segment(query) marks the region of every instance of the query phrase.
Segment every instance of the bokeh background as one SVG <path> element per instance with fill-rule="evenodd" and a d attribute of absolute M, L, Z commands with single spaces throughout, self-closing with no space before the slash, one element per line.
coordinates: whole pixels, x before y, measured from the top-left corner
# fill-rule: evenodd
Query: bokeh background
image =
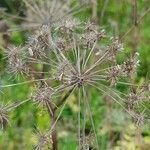
<path fill-rule="evenodd" d="M 140 65 L 138 68 L 137 74 L 134 78 L 137 83 L 149 82 L 150 80 L 150 30 L 150 0 L 144 0 L 96 0 L 98 1 L 91 0 L 90 6 L 85 6 L 73 15 L 82 21 L 85 21 L 89 19 L 95 22 L 111 36 L 119 36 L 125 47 L 124 53 L 118 57 L 120 61 L 134 51 L 138 51 L 140 55 Z M 142 148 L 139 148 L 136 139 L 136 129 L 131 122 L 126 122 L 123 112 L 115 109 L 111 111 L 111 120 L 108 126 L 108 121 L 110 117 L 109 108 L 102 96 L 99 96 L 97 91 L 93 90 L 90 104 L 93 113 L 95 126 L 98 128 L 98 133 L 100 136 L 100 140 L 101 150 L 106 150 L 107 146 L 110 141 L 109 134 L 109 129 L 111 124 L 113 148 L 115 150 L 150 150 L 150 125 L 148 124 L 142 128 L 142 137 L 143 143 Z M 28 150 L 32 149 L 32 145 L 34 144 L 34 139 L 33 134 L 36 128 L 37 128 L 43 131 L 49 126 L 47 114 L 41 110 L 37 110 L 32 104 L 26 104 L 10 113 L 10 124 L 4 131 L 0 130 L 0 150 L 22 150 L 20 149 Z M 0 84 L 14 84 L 18 81 L 9 79 L 10 76 L 4 73 L 6 68 L 6 63 L 3 57 L 3 48 L 6 48 L 8 44 L 20 45 L 24 44 L 28 34 L 32 31 L 20 30 L 13 30 L 10 32 L 11 29 L 20 25 L 22 21 L 18 19 L 10 19 L 9 15 L 4 17 L 0 16 L 0 69 L 1 75 Z M 62 118 L 58 124 L 59 150 L 75 150 L 76 146 L 75 135 L 73 134 L 75 129 L 74 125 L 74 121 L 77 115 L 78 109 L 76 102 L 76 97 L 72 95 L 69 102 L 62 115 Z M 30 89 L 27 85 L 22 85 L 3 89 L 0 93 L 0 101 L 6 103 L 15 100 L 25 99 L 27 94 Z M 22 0 L 0 0 L 0 9 L 5 8 L 7 13 L 12 15 L 17 15 L 21 17 L 25 17 L 27 9 Z M 137 6 L 133 5 L 135 1 Z M 122 90 L 126 87 L 120 87 Z M 73 7 L 73 3 L 70 7 Z M 150 108 L 150 105 L 146 107 Z"/>

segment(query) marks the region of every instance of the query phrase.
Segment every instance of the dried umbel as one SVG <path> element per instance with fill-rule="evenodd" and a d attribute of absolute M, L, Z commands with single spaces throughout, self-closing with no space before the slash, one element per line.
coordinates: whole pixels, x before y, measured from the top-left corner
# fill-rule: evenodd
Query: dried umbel
<path fill-rule="evenodd" d="M 11 46 L 9 46 L 8 49 L 7 48 L 4 52 L 5 56 L 4 57 L 9 59 L 9 62 L 12 62 L 17 61 L 15 60 L 23 54 L 22 51 L 21 47 Z"/>
<path fill-rule="evenodd" d="M 0 128 L 3 129 L 9 122 L 9 118 L 8 113 L 18 107 L 29 101 L 29 99 L 26 100 L 13 102 L 14 103 L 4 104 L 0 104 Z"/>
<path fill-rule="evenodd" d="M 34 150 L 42 150 L 46 148 L 47 146 L 49 149 L 52 142 L 51 136 L 47 134 L 44 134 L 39 131 L 34 135 L 34 137 L 36 144 L 34 147 Z"/>
<path fill-rule="evenodd" d="M 43 1 L 35 0 L 24 0 L 20 3 L 24 6 L 24 17 L 20 16 L 8 14 L 5 10 L 6 9 L 1 8 L 0 11 L 1 17 L 7 17 L 8 20 L 11 20 L 11 22 L 14 22 L 15 19 L 21 21 L 21 26 L 19 26 L 19 30 L 37 30 L 37 28 L 39 28 L 44 25 L 51 27 L 55 26 L 55 24 L 66 24 L 67 27 L 73 27 L 73 21 L 75 25 L 76 23 L 76 21 L 70 20 L 70 22 L 68 18 L 72 18 L 72 14 L 74 14 L 84 7 L 89 2 L 85 1 L 81 6 L 78 1 L 74 2 L 66 0 L 41 0 Z M 72 5 L 72 6 L 70 9 L 70 5 Z M 10 29 L 13 30 L 14 30 L 14 28 Z M 74 3 L 73 6 L 72 3 Z M 18 31 L 18 26 L 17 29 Z"/>
<path fill-rule="evenodd" d="M 30 57 L 37 58 L 42 58 L 42 57 L 46 58 L 46 49 L 49 44 L 49 36 L 48 31 L 49 33 L 48 26 L 44 25 L 46 26 L 42 26 L 40 29 L 40 32 L 37 33 L 37 35 L 33 35 L 33 36 L 29 38 L 27 44 L 29 45 L 28 48 L 28 52 Z"/>
<path fill-rule="evenodd" d="M 135 71 L 136 69 L 139 65 L 139 60 L 138 59 L 139 53 L 136 53 L 135 56 L 130 58 L 126 61 L 124 63 L 122 68 L 124 73 L 128 75 L 132 75 Z"/>
<path fill-rule="evenodd" d="M 52 97 L 55 93 L 55 90 L 53 88 L 46 86 L 42 86 L 44 87 L 41 87 L 34 92 L 31 97 L 32 101 L 36 104 L 38 105 L 36 106 L 42 106 L 44 109 L 47 108 L 49 115 L 52 116 L 54 115 L 53 109 L 57 107 L 55 103 L 53 101 Z"/>
<path fill-rule="evenodd" d="M 108 74 L 107 77 L 109 82 L 110 80 L 111 85 L 112 85 L 116 84 L 119 79 L 119 77 L 120 77 L 122 73 L 121 67 L 122 66 L 118 65 L 114 67 L 109 69 L 107 73 Z"/>
<path fill-rule="evenodd" d="M 148 96 L 147 97 L 145 92 L 143 93 L 139 93 L 141 92 L 135 93 L 131 92 L 128 97 L 128 98 L 125 102 L 127 106 L 128 109 L 133 109 L 134 106 L 146 101 L 148 101 L 148 99 L 150 99 Z"/>
<path fill-rule="evenodd" d="M 56 22 L 62 18 L 64 15 L 65 17 L 66 12 L 69 11 L 68 4 L 68 2 L 64 3 L 62 1 L 58 0 L 59 1 L 51 0 L 45 0 L 41 1 L 35 0 L 24 0 L 24 2 L 27 8 L 27 11 L 25 21 L 23 25 L 24 28 L 31 28 L 35 29 L 42 26 L 43 25 L 47 25 L 51 26 Z"/>
<path fill-rule="evenodd" d="M 12 74 L 13 75 L 23 74 L 21 75 L 25 74 L 28 74 L 29 73 L 29 69 L 26 65 L 24 61 L 22 59 L 18 59 L 14 62 L 10 62 L 8 68 L 9 66 L 9 70 Z"/>
<path fill-rule="evenodd" d="M 32 96 L 31 96 L 34 103 L 38 104 L 39 105 L 47 105 L 50 101 L 51 103 L 52 98 L 51 100 L 52 96 L 53 92 L 54 94 L 54 90 L 50 87 L 45 86 L 43 87 L 42 87 L 36 90 Z"/>
<path fill-rule="evenodd" d="M 132 120 L 133 119 L 135 125 L 138 127 L 142 126 L 142 124 L 143 126 L 145 122 L 147 117 L 146 116 L 144 113 L 144 111 L 140 113 L 138 112 L 132 111 L 130 112 L 132 116 Z"/>
<path fill-rule="evenodd" d="M 4 56 L 8 63 L 8 67 L 7 71 L 11 73 L 12 75 L 23 74 L 27 74 L 29 72 L 29 68 L 27 67 L 26 62 L 24 56 L 26 55 L 26 51 L 25 53 L 24 48 L 20 47 L 10 46 L 7 50 L 3 51 L 5 52 L 5 56 Z"/>
<path fill-rule="evenodd" d="M 99 27 L 94 24 L 95 23 L 89 22 L 87 22 L 85 25 L 85 27 L 83 27 L 84 31 L 81 37 L 82 42 L 84 42 L 86 46 L 87 45 L 91 45 L 92 46 L 95 42 L 100 40 L 104 38 L 105 36 L 105 31 L 104 30 L 100 30 L 97 28 Z"/>
<path fill-rule="evenodd" d="M 86 30 L 90 32 L 90 31 L 97 32 L 98 28 L 98 27 L 94 22 L 88 21 L 85 25 L 85 30 Z"/>
<path fill-rule="evenodd" d="M 95 49 L 98 41 L 102 38 L 104 38 L 103 33 L 104 35 L 103 30 L 101 31 L 95 31 L 96 29 L 93 31 L 89 31 L 94 33 L 90 33 L 97 36 L 94 38 L 90 37 L 91 39 L 86 38 L 86 33 L 88 37 L 89 29 L 82 27 L 84 31 L 78 34 L 73 33 L 71 34 L 66 31 L 66 33 L 64 33 L 64 35 L 69 34 L 70 40 L 69 42 L 72 43 L 72 48 L 71 46 L 70 50 L 64 52 L 62 51 L 57 47 L 56 48 L 58 49 L 58 53 L 61 55 L 57 54 L 56 57 L 60 57 L 59 59 L 60 59 L 58 63 L 58 68 L 60 68 L 58 72 L 59 72 L 58 79 L 65 80 L 64 83 L 70 85 L 76 85 L 81 86 L 84 82 L 85 80 L 85 84 L 87 82 L 97 75 L 101 74 L 101 72 L 97 72 L 94 74 L 91 72 L 93 71 L 101 65 L 105 60 L 106 59 L 112 55 L 109 56 L 110 52 L 112 53 L 112 50 L 114 47 L 116 52 L 117 48 L 119 52 L 120 50 L 120 46 L 116 47 L 114 46 L 110 48 L 107 48 L 106 46 L 106 51 L 105 51 L 103 56 L 94 60 L 96 60 L 95 64 L 90 66 L 90 63 L 89 63 L 92 57 L 95 57 Z M 84 32 L 84 34 L 85 38 L 82 37 L 78 42 L 78 36 L 79 38 L 81 34 L 82 36 Z M 100 75 L 104 77 L 104 78 L 108 76 L 104 75 Z M 61 29 L 57 29 L 59 33 L 59 30 L 61 33 Z M 59 62 L 61 62 L 61 65 L 59 65 Z M 113 45 L 115 44 L 113 43 L 112 43 Z M 67 56 L 71 55 L 70 56 L 70 57 Z M 69 58 L 73 57 L 72 58 L 72 59 Z M 115 65 L 114 69 L 116 67 Z M 65 40 L 65 35 L 64 38 Z"/>
<path fill-rule="evenodd" d="M 149 112 L 148 106 L 144 105 L 150 101 L 149 93 L 149 89 L 146 87 L 149 86 L 145 84 L 140 87 L 134 88 L 134 91 L 132 88 L 132 90 L 127 97 L 127 99 L 123 102 L 125 102 L 125 106 L 127 110 L 128 110 L 132 117 L 136 126 L 140 126 L 143 125 L 148 118 L 147 116 L 147 112 Z M 138 108 L 142 109 L 143 106 L 143 110 L 142 112 L 137 109 Z"/>
<path fill-rule="evenodd" d="M 68 34 L 74 31 L 80 24 L 80 22 L 76 19 L 72 19 L 66 18 L 68 19 L 60 20 L 56 25 L 55 23 L 55 28 L 56 26 L 58 30 L 59 29 L 62 33 L 67 33 Z"/>
<path fill-rule="evenodd" d="M 80 148 L 82 150 L 87 150 L 94 149 L 93 140 L 94 137 L 91 133 L 89 134 L 84 133 L 86 134 L 81 134 L 80 139 L 80 141 L 79 141 L 81 145 Z"/>
<path fill-rule="evenodd" d="M 110 55 L 113 54 L 111 55 L 115 55 L 117 52 L 122 51 L 124 50 L 123 45 L 119 40 L 118 38 L 111 38 L 111 43 L 108 47 L 109 52 L 110 50 Z"/>
<path fill-rule="evenodd" d="M 141 115 L 141 110 L 137 111 L 134 110 L 135 106 L 128 106 L 133 105 L 138 101 L 139 102 L 143 98 L 143 94 L 137 98 L 137 93 L 132 93 L 128 95 L 119 91 L 114 88 L 118 83 L 128 85 L 130 90 L 131 85 L 136 87 L 138 85 L 128 82 L 121 82 L 122 78 L 128 81 L 129 74 L 137 72 L 135 70 L 137 63 L 137 58 L 133 59 L 125 60 L 125 62 L 121 64 L 117 64 L 116 58 L 117 54 L 123 51 L 122 43 L 116 37 L 112 39 L 108 38 L 104 35 L 104 31 L 98 28 L 94 25 L 93 30 L 90 24 L 82 23 L 80 25 L 70 21 L 62 25 L 64 28 L 63 33 L 61 26 L 57 25 L 52 28 L 48 26 L 44 26 L 47 28 L 38 28 L 38 31 L 34 34 L 35 39 L 32 41 L 29 40 L 26 47 L 29 47 L 24 50 L 25 63 L 29 69 L 28 77 L 36 79 L 37 84 L 35 84 L 36 88 L 35 92 L 33 92 L 31 97 L 32 101 L 38 105 L 41 105 L 48 110 L 52 125 L 50 130 L 53 131 L 60 116 L 67 102 L 66 99 L 73 93 L 78 96 L 76 104 L 78 103 L 79 110 L 78 115 L 78 137 L 81 137 L 81 132 L 85 134 L 85 127 L 81 128 L 80 124 L 81 122 L 81 114 L 83 115 L 84 125 L 86 120 L 90 120 L 92 127 L 92 133 L 94 133 L 94 145 L 96 145 L 96 149 L 100 149 L 99 146 L 97 133 L 95 128 L 89 103 L 90 91 L 92 89 L 98 90 L 102 94 L 107 95 L 111 99 L 122 107 L 128 114 L 134 118 L 137 118 L 136 112 Z M 46 144 L 47 136 L 41 136 L 39 144 L 42 148 L 42 145 Z M 55 111 L 57 110 L 57 106 L 62 106 L 59 116 L 55 116 Z M 54 97 L 57 97 L 56 104 L 54 104 Z M 102 53 L 101 55 L 97 55 L 97 51 Z M 103 43 L 104 37 L 107 42 Z M 128 100 L 129 104 L 124 101 Z M 84 137 L 85 143 L 87 139 Z M 114 60 L 113 63 L 109 60 Z M 32 70 L 33 74 L 29 71 Z M 53 136 L 52 140 L 55 141 Z M 84 108 L 82 110 L 79 108 Z"/>

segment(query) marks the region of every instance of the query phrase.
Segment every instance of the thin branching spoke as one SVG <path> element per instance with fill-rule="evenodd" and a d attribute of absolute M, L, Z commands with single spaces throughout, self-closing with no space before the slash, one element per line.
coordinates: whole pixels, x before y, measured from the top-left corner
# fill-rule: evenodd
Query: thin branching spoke
<path fill-rule="evenodd" d="M 55 127 L 64 109 L 68 101 L 67 98 L 66 100 L 61 108 L 59 113 L 57 117 L 50 130 L 50 134 L 51 132 L 51 130 L 52 132 Z M 72 94 L 76 88 L 76 85 L 73 89 Z"/>
<path fill-rule="evenodd" d="M 132 117 L 135 118 L 135 116 L 127 109 L 126 109 L 124 105 L 112 96 L 105 91 L 99 87 L 94 85 L 93 83 L 89 83 L 91 86 L 95 87 L 100 91 L 105 94 L 106 94 L 110 97 L 118 104 Z"/>
<path fill-rule="evenodd" d="M 100 149 L 98 141 L 98 138 L 96 129 L 93 118 L 91 109 L 87 98 L 88 97 L 84 87 L 83 88 L 83 94 L 85 97 L 86 105 L 90 116 L 91 122 L 93 129 L 95 137 L 96 143 L 97 147 L 96 145 L 97 149 Z"/>
<path fill-rule="evenodd" d="M 95 47 L 97 43 L 97 40 L 93 45 L 93 46 L 90 51 L 84 64 L 83 68 L 84 70 L 86 65 L 87 67 L 87 64 L 90 58 Z"/>

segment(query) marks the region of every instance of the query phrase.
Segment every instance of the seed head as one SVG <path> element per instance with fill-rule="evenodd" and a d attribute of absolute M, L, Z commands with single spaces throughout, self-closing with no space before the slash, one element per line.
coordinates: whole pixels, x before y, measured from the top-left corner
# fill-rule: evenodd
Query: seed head
<path fill-rule="evenodd" d="M 49 36 L 48 32 L 49 32 L 48 28 L 49 30 L 48 26 L 43 26 L 39 29 L 41 30 L 35 35 L 29 38 L 27 44 L 29 45 L 28 50 L 29 56 L 32 57 L 37 58 L 41 58 L 46 57 L 46 48 L 49 44 Z"/>
<path fill-rule="evenodd" d="M 137 112 L 139 113 L 135 112 L 131 112 L 133 116 L 133 120 L 136 126 L 138 126 L 138 127 L 143 125 L 145 123 L 145 119 L 146 117 L 144 113 L 143 112 L 141 113 Z"/>
<path fill-rule="evenodd" d="M 13 74 L 15 75 L 20 74 L 26 74 L 26 76 L 29 72 L 29 69 L 26 65 L 24 61 L 20 59 L 18 59 L 14 62 L 9 62 L 9 66 L 7 67 L 9 67 L 9 71 Z"/>
<path fill-rule="evenodd" d="M 90 31 L 92 31 L 97 32 L 98 28 L 98 27 L 94 22 L 88 21 L 85 25 L 85 30 Z"/>
<path fill-rule="evenodd" d="M 117 54 L 119 52 L 123 51 L 124 47 L 123 49 L 123 44 L 121 43 L 120 42 L 118 38 L 111 38 L 111 42 L 109 46 L 108 45 L 107 49 L 109 52 L 110 57 L 112 55 L 113 56 Z"/>
<path fill-rule="evenodd" d="M 139 104 L 150 100 L 149 95 L 147 93 L 147 89 L 146 91 L 147 87 L 146 89 L 147 86 L 143 85 L 145 86 L 137 87 L 139 88 L 135 89 L 134 93 L 133 90 L 130 94 L 129 92 L 129 95 L 125 101 L 126 106 L 128 110 L 133 110 L 136 105 L 140 105 Z"/>
<path fill-rule="evenodd" d="M 9 45 L 8 50 L 7 48 L 4 52 L 5 56 L 5 58 L 9 59 L 9 62 L 13 62 L 17 60 L 15 59 L 18 59 L 23 53 L 21 52 L 23 52 L 21 48 L 22 47 L 10 46 Z"/>
<path fill-rule="evenodd" d="M 121 75 L 121 67 L 118 65 L 114 67 L 109 69 L 107 73 L 107 77 L 108 81 L 112 84 L 110 85 L 113 85 L 117 84 L 117 82 L 119 78 Z"/>
<path fill-rule="evenodd" d="M 41 133 L 39 130 L 35 135 L 35 139 L 36 145 L 34 147 L 35 150 L 42 150 L 46 148 L 47 147 L 49 147 L 52 142 L 51 135 Z"/>
<path fill-rule="evenodd" d="M 61 32 L 69 34 L 71 32 L 73 32 L 76 27 L 79 26 L 80 22 L 76 19 L 71 19 L 67 18 L 69 19 L 60 20 L 60 22 L 59 22 L 55 25 Z"/>
<path fill-rule="evenodd" d="M 24 58 L 26 54 L 25 52 L 25 48 L 18 47 L 12 46 L 14 47 L 9 47 L 5 52 L 5 53 L 7 60 L 8 64 L 8 68 L 7 69 L 9 73 L 10 71 L 13 75 L 22 74 L 27 74 L 29 71 L 29 69 L 26 64 L 25 59 L 26 58 Z"/>
<path fill-rule="evenodd" d="M 88 134 L 84 133 L 86 134 L 81 134 L 80 137 L 79 141 L 80 139 L 81 150 L 87 150 L 91 149 L 92 145 L 93 147 L 93 143 L 94 139 L 93 141 L 94 135 L 90 133 L 91 134 Z"/>
<path fill-rule="evenodd" d="M 139 61 L 137 57 L 139 55 L 137 52 L 133 58 L 129 58 L 126 62 L 125 60 L 123 67 L 122 65 L 123 72 L 127 75 L 133 74 L 134 73 L 136 69 L 139 64 Z"/>
<path fill-rule="evenodd" d="M 97 41 L 102 39 L 104 36 L 104 30 L 99 31 L 101 32 L 96 31 L 98 32 L 94 31 L 90 31 L 86 32 L 81 36 L 81 40 L 83 40 L 84 44 L 87 45 L 89 44 L 92 45 Z"/>
<path fill-rule="evenodd" d="M 25 4 L 27 9 L 26 16 L 29 19 L 24 19 L 25 21 L 22 26 L 24 27 L 22 28 L 32 29 L 36 29 L 42 26 L 43 25 L 47 25 L 52 27 L 54 24 L 55 23 L 61 20 L 69 10 L 67 2 L 65 4 L 60 0 L 56 2 L 57 1 L 49 0 L 44 0 L 39 2 L 38 0 L 28 0 L 24 1 Z M 31 21 L 28 21 L 29 20 Z"/>
<path fill-rule="evenodd" d="M 39 105 L 45 105 L 43 106 L 47 105 L 47 103 L 51 102 L 51 98 L 54 91 L 51 87 L 44 86 L 46 87 L 42 87 L 36 90 L 32 96 L 32 98 L 33 102 Z"/>

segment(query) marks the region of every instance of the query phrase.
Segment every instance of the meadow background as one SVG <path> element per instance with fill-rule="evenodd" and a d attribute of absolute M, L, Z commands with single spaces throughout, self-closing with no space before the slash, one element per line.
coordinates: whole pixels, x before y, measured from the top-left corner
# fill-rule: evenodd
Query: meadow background
<path fill-rule="evenodd" d="M 136 49 L 140 55 L 140 65 L 138 68 L 137 74 L 135 77 L 135 83 L 141 83 L 144 81 L 150 82 L 150 0 L 136 0 L 137 7 L 134 6 L 134 0 L 96 0 L 98 1 L 82 8 L 79 12 L 74 15 L 82 21 L 85 21 L 89 19 L 93 20 L 111 36 L 119 36 L 125 47 L 124 53 L 118 57 L 120 61 L 129 55 L 133 51 Z M 43 130 L 48 127 L 48 115 L 41 110 L 37 110 L 31 103 L 24 105 L 20 108 L 15 109 L 10 115 L 10 122 L 11 126 L 6 127 L 4 131 L 0 130 L 0 150 L 31 150 L 34 143 L 34 139 L 33 134 L 37 125 L 40 130 Z M 148 124 L 142 128 L 142 133 L 143 143 L 142 148 L 139 148 L 136 140 L 136 130 L 134 126 L 131 122 L 126 122 L 124 114 L 120 115 L 121 112 L 115 109 L 112 110 L 111 123 L 112 135 L 114 142 L 113 150 L 150 150 L 150 125 Z M 7 31 L 13 27 L 19 26 L 22 22 L 21 20 L 10 21 L 9 18 L 0 16 L 0 71 L 1 75 L 0 84 L 10 84 L 18 82 L 14 80 L 9 81 L 9 75 L 5 74 L 6 64 L 5 60 L 3 58 L 3 47 L 6 47 L 8 43 L 19 45 L 24 43 L 30 31 L 11 31 L 6 35 Z M 62 118 L 58 124 L 59 150 L 76 150 L 76 142 L 74 139 L 75 135 L 73 133 L 75 129 L 74 124 L 74 120 L 77 115 L 78 110 L 75 96 L 71 96 L 70 100 L 62 114 Z M 109 142 L 108 124 L 106 120 L 110 117 L 108 106 L 103 99 L 103 95 L 99 96 L 97 91 L 93 90 L 90 100 L 90 105 L 93 112 L 95 126 L 98 128 L 99 142 L 101 146 L 101 150 L 106 150 Z M 16 100 L 25 99 L 27 94 L 30 89 L 27 85 L 22 85 L 4 89 L 0 89 L 0 101 L 5 102 Z M 21 0 L 0 0 L 0 7 L 6 9 L 8 14 L 18 15 L 22 17 L 25 17 L 26 8 Z M 5 20 L 6 22 L 6 28 L 2 28 L 1 22 Z M 118 88 L 124 90 L 126 86 L 119 86 Z M 150 109 L 150 104 L 146 106 Z"/>

